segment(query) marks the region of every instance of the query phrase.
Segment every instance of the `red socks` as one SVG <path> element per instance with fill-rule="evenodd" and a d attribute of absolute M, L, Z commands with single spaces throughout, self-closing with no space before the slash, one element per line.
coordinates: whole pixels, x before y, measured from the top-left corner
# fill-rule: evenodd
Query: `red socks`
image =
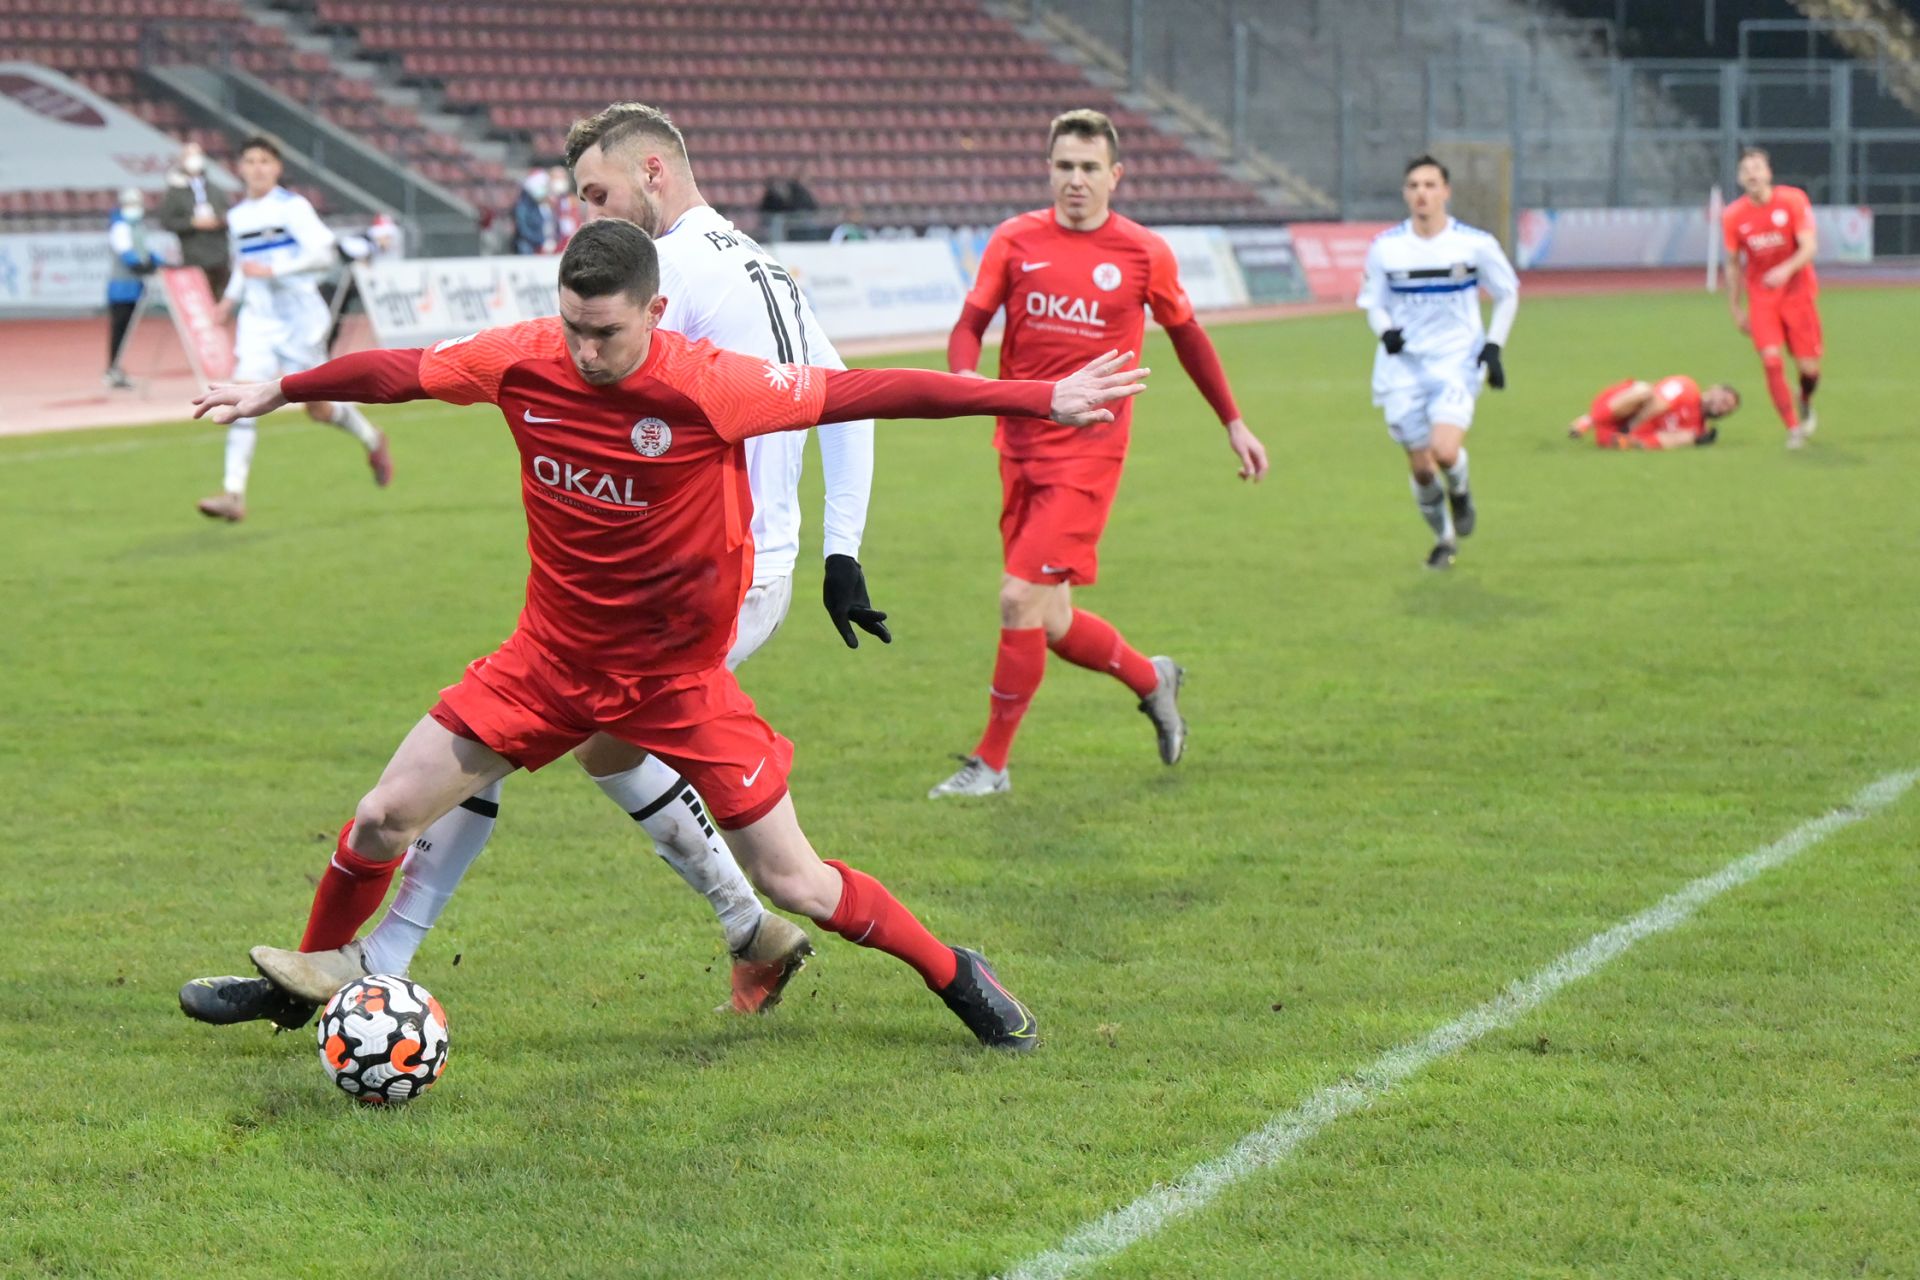
<path fill-rule="evenodd" d="M 1044 676 L 1047 649 L 1044 628 L 1002 629 L 991 688 L 989 722 L 974 754 L 996 771 L 1004 769 L 1018 727 Z"/>
<path fill-rule="evenodd" d="M 914 967 L 931 990 L 940 991 L 953 982 L 958 963 L 952 950 L 933 936 L 878 880 L 841 862 L 828 860 L 826 864 L 837 871 L 844 882 L 840 901 L 831 917 L 814 923 L 861 946 L 882 950 Z"/>
<path fill-rule="evenodd" d="M 1068 630 L 1051 646 L 1053 652 L 1075 665 L 1113 675 L 1143 699 L 1158 686 L 1158 674 L 1149 659 L 1130 646 L 1111 624 L 1097 615 L 1075 608 Z"/>
<path fill-rule="evenodd" d="M 1792 393 L 1787 383 L 1782 356 L 1775 355 L 1763 357 L 1763 367 L 1769 394 L 1783 423 L 1790 429 L 1799 426 L 1799 420 Z"/>
<path fill-rule="evenodd" d="M 398 858 L 382 862 L 363 857 L 348 848 L 347 837 L 354 823 L 351 819 L 341 830 L 333 857 L 316 890 L 306 929 L 299 948 L 303 952 L 330 950 L 345 945 L 380 906 L 392 878 L 404 859 Z"/>

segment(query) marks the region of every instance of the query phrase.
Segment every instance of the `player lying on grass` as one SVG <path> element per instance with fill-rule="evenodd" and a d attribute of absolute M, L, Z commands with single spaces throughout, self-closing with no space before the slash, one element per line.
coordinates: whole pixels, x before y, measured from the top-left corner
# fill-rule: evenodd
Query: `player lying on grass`
<path fill-rule="evenodd" d="M 1718 429 L 1711 424 L 1735 412 L 1741 402 L 1738 391 L 1728 384 L 1715 384 L 1702 391 L 1693 379 L 1676 374 L 1653 383 L 1633 379 L 1614 384 L 1598 394 L 1587 412 L 1569 424 L 1568 436 L 1577 439 L 1591 433 L 1597 446 L 1604 449 L 1671 449 L 1710 445 L 1718 439 Z"/>
<path fill-rule="evenodd" d="M 515 768 L 537 769 L 602 731 L 664 759 L 698 789 L 750 879 L 777 906 L 907 962 L 986 1046 L 1031 1049 L 1038 1031 L 1030 1012 L 1000 985 L 979 953 L 941 943 L 872 876 L 817 856 L 800 827 L 786 786 L 793 745 L 761 720 L 724 662 L 752 572 L 751 505 L 741 442 L 757 434 L 867 417 L 1047 416 L 1070 426 L 1112 421 L 1111 405 L 1145 388 L 1131 353 L 1111 354 L 1056 382 L 994 382 L 914 370 L 837 370 L 745 357 L 656 328 L 664 307 L 653 240 L 632 222 L 605 218 L 582 227 L 560 259 L 560 317 L 480 333 L 426 350 L 362 352 L 276 382 L 214 388 L 196 401 L 195 414 L 220 421 L 269 411 L 291 400 L 347 398 L 375 404 L 422 399 L 499 405 L 519 448 L 531 570 L 518 629 L 497 652 L 477 660 L 410 732 L 344 828 L 315 895 L 300 951 L 254 947 L 255 966 L 293 1001 L 320 1002 L 362 971 L 357 952 L 344 949 L 381 901 L 400 857 L 429 824 Z"/>

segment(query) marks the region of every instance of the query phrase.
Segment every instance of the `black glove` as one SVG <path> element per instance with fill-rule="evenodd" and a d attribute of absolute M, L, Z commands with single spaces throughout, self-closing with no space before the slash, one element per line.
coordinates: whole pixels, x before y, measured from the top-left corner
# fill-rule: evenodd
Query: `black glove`
<path fill-rule="evenodd" d="M 1718 427 L 1708 428 L 1697 436 L 1695 442 L 1695 448 L 1714 444 L 1718 438 Z"/>
<path fill-rule="evenodd" d="M 1499 344 L 1486 342 L 1479 353 L 1478 363 L 1486 367 L 1488 385 L 1495 390 L 1504 390 L 1506 383 L 1505 375 L 1501 360 L 1501 348 Z"/>
<path fill-rule="evenodd" d="M 1380 340 L 1386 352 L 1391 355 L 1398 355 L 1403 349 L 1405 344 L 1404 335 L 1400 328 L 1392 328 L 1380 334 Z"/>
<path fill-rule="evenodd" d="M 854 630 L 855 625 L 887 643 L 891 642 L 890 632 L 885 625 L 886 613 L 872 608 L 861 564 L 851 556 L 837 554 L 826 557 L 822 600 L 848 648 L 857 648 L 859 642 Z"/>

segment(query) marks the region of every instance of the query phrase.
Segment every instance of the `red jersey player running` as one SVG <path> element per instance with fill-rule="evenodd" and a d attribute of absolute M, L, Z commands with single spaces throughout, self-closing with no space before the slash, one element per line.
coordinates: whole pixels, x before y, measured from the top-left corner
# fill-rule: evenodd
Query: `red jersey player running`
<path fill-rule="evenodd" d="M 942 944 L 872 876 L 816 855 L 799 825 L 786 786 L 793 745 L 761 720 L 724 663 L 752 574 L 751 501 L 742 442 L 749 436 L 871 416 L 1049 415 L 1063 425 L 1110 423 L 1105 405 L 1138 393 L 1145 373 L 1114 353 L 1059 381 L 978 382 L 922 371 L 840 371 L 748 357 L 655 328 L 664 309 L 653 240 L 633 222 L 606 218 L 586 225 L 571 239 L 558 267 L 560 316 L 447 341 L 430 350 L 374 351 L 345 357 L 276 382 L 214 388 L 197 401 L 196 413 L 222 421 L 265 413 L 285 403 L 339 398 L 384 404 L 424 398 L 499 405 L 518 445 L 531 567 L 519 627 L 499 650 L 476 661 L 413 728 L 341 834 L 316 892 L 300 953 L 256 946 L 254 964 L 290 997 L 321 1002 L 332 995 L 327 966 L 302 964 L 302 955 L 341 948 L 380 904 L 400 857 L 427 826 L 481 788 L 519 768 L 538 769 L 600 731 L 661 757 L 697 788 L 751 880 L 777 906 L 909 963 L 984 1045 L 1017 1051 L 1033 1047 L 1037 1025 L 976 952 Z"/>
<path fill-rule="evenodd" d="M 1702 391 L 1693 379 L 1676 374 L 1653 383 L 1630 379 L 1610 386 L 1597 395 L 1588 411 L 1569 424 L 1568 436 L 1577 439 L 1591 432 L 1598 448 L 1661 450 L 1710 445 L 1718 439 L 1718 427 L 1709 425 L 1737 410 L 1741 402 L 1738 392 L 1728 384 L 1716 384 Z"/>
<path fill-rule="evenodd" d="M 1001 223 L 987 244 L 975 285 L 947 344 L 950 370 L 974 375 L 987 325 L 1003 304 L 1007 313 L 999 373 L 1008 378 L 1054 378 L 1085 364 L 1089 352 L 1140 348 L 1147 307 L 1166 329 L 1179 358 L 1225 426 L 1243 478 L 1257 481 L 1267 470 L 1266 450 L 1241 419 L 1219 360 L 1179 282 L 1175 257 L 1163 238 L 1109 209 L 1123 172 L 1116 129 L 1103 113 L 1078 109 L 1060 115 L 1051 124 L 1048 153 L 1054 205 Z M 1121 403 L 1111 424 L 1087 431 L 1069 430 L 1040 417 L 1002 416 L 995 427 L 1003 481 L 1001 627 L 985 733 L 957 772 L 930 790 L 930 797 L 1008 792 L 1008 759 L 1017 728 L 1042 680 L 1048 650 L 1076 665 L 1113 675 L 1132 690 L 1156 729 L 1161 760 L 1172 766 L 1182 755 L 1187 728 L 1176 703 L 1184 672 L 1170 657 L 1145 658 L 1101 617 L 1073 607 L 1070 589 L 1096 580 L 1097 545 L 1117 490 L 1128 443 L 1130 404 Z"/>
<path fill-rule="evenodd" d="M 1818 245 L 1811 204 L 1804 190 L 1774 183 L 1768 153 L 1752 146 L 1742 151 L 1736 175 L 1744 195 L 1734 200 L 1723 213 L 1723 233 L 1729 258 L 1744 258 L 1744 272 L 1728 269 L 1730 303 L 1736 327 L 1750 336 L 1761 358 L 1769 394 L 1787 430 L 1787 448 L 1802 448 L 1817 425 L 1811 402 L 1819 381 L 1823 341 L 1817 305 L 1818 281 L 1813 263 Z M 1797 404 L 1787 384 L 1782 353 L 1783 343 L 1796 362 L 1800 392 Z M 1743 284 L 1748 300 L 1743 308 Z"/>

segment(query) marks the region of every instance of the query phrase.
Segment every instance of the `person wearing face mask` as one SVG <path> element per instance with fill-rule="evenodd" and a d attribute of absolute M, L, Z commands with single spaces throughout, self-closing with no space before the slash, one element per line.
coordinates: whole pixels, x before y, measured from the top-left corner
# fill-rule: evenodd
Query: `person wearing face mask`
<path fill-rule="evenodd" d="M 550 170 L 550 207 L 553 224 L 551 252 L 561 252 L 581 225 L 582 219 L 579 203 L 574 193 L 571 174 L 565 166 L 557 165 Z"/>
<path fill-rule="evenodd" d="M 524 180 L 514 209 L 515 253 L 521 255 L 535 255 L 552 251 L 553 236 L 552 211 L 548 202 L 551 180 L 547 170 L 535 169 Z"/>
<path fill-rule="evenodd" d="M 158 212 L 160 224 L 180 240 L 182 265 L 199 267 L 206 274 L 211 293 L 216 299 L 225 293 L 230 270 L 229 243 L 225 217 L 229 203 L 226 196 L 208 178 L 206 155 L 198 143 L 188 142 L 167 175 L 167 189 Z"/>
<path fill-rule="evenodd" d="M 112 256 L 108 288 L 108 303 L 110 320 L 109 359 L 104 379 L 109 387 L 128 390 L 133 384 L 120 367 L 121 350 L 144 289 L 144 277 L 161 265 L 147 242 L 144 195 L 136 188 L 129 187 L 121 191 L 118 206 L 110 218 L 109 243 Z"/>

